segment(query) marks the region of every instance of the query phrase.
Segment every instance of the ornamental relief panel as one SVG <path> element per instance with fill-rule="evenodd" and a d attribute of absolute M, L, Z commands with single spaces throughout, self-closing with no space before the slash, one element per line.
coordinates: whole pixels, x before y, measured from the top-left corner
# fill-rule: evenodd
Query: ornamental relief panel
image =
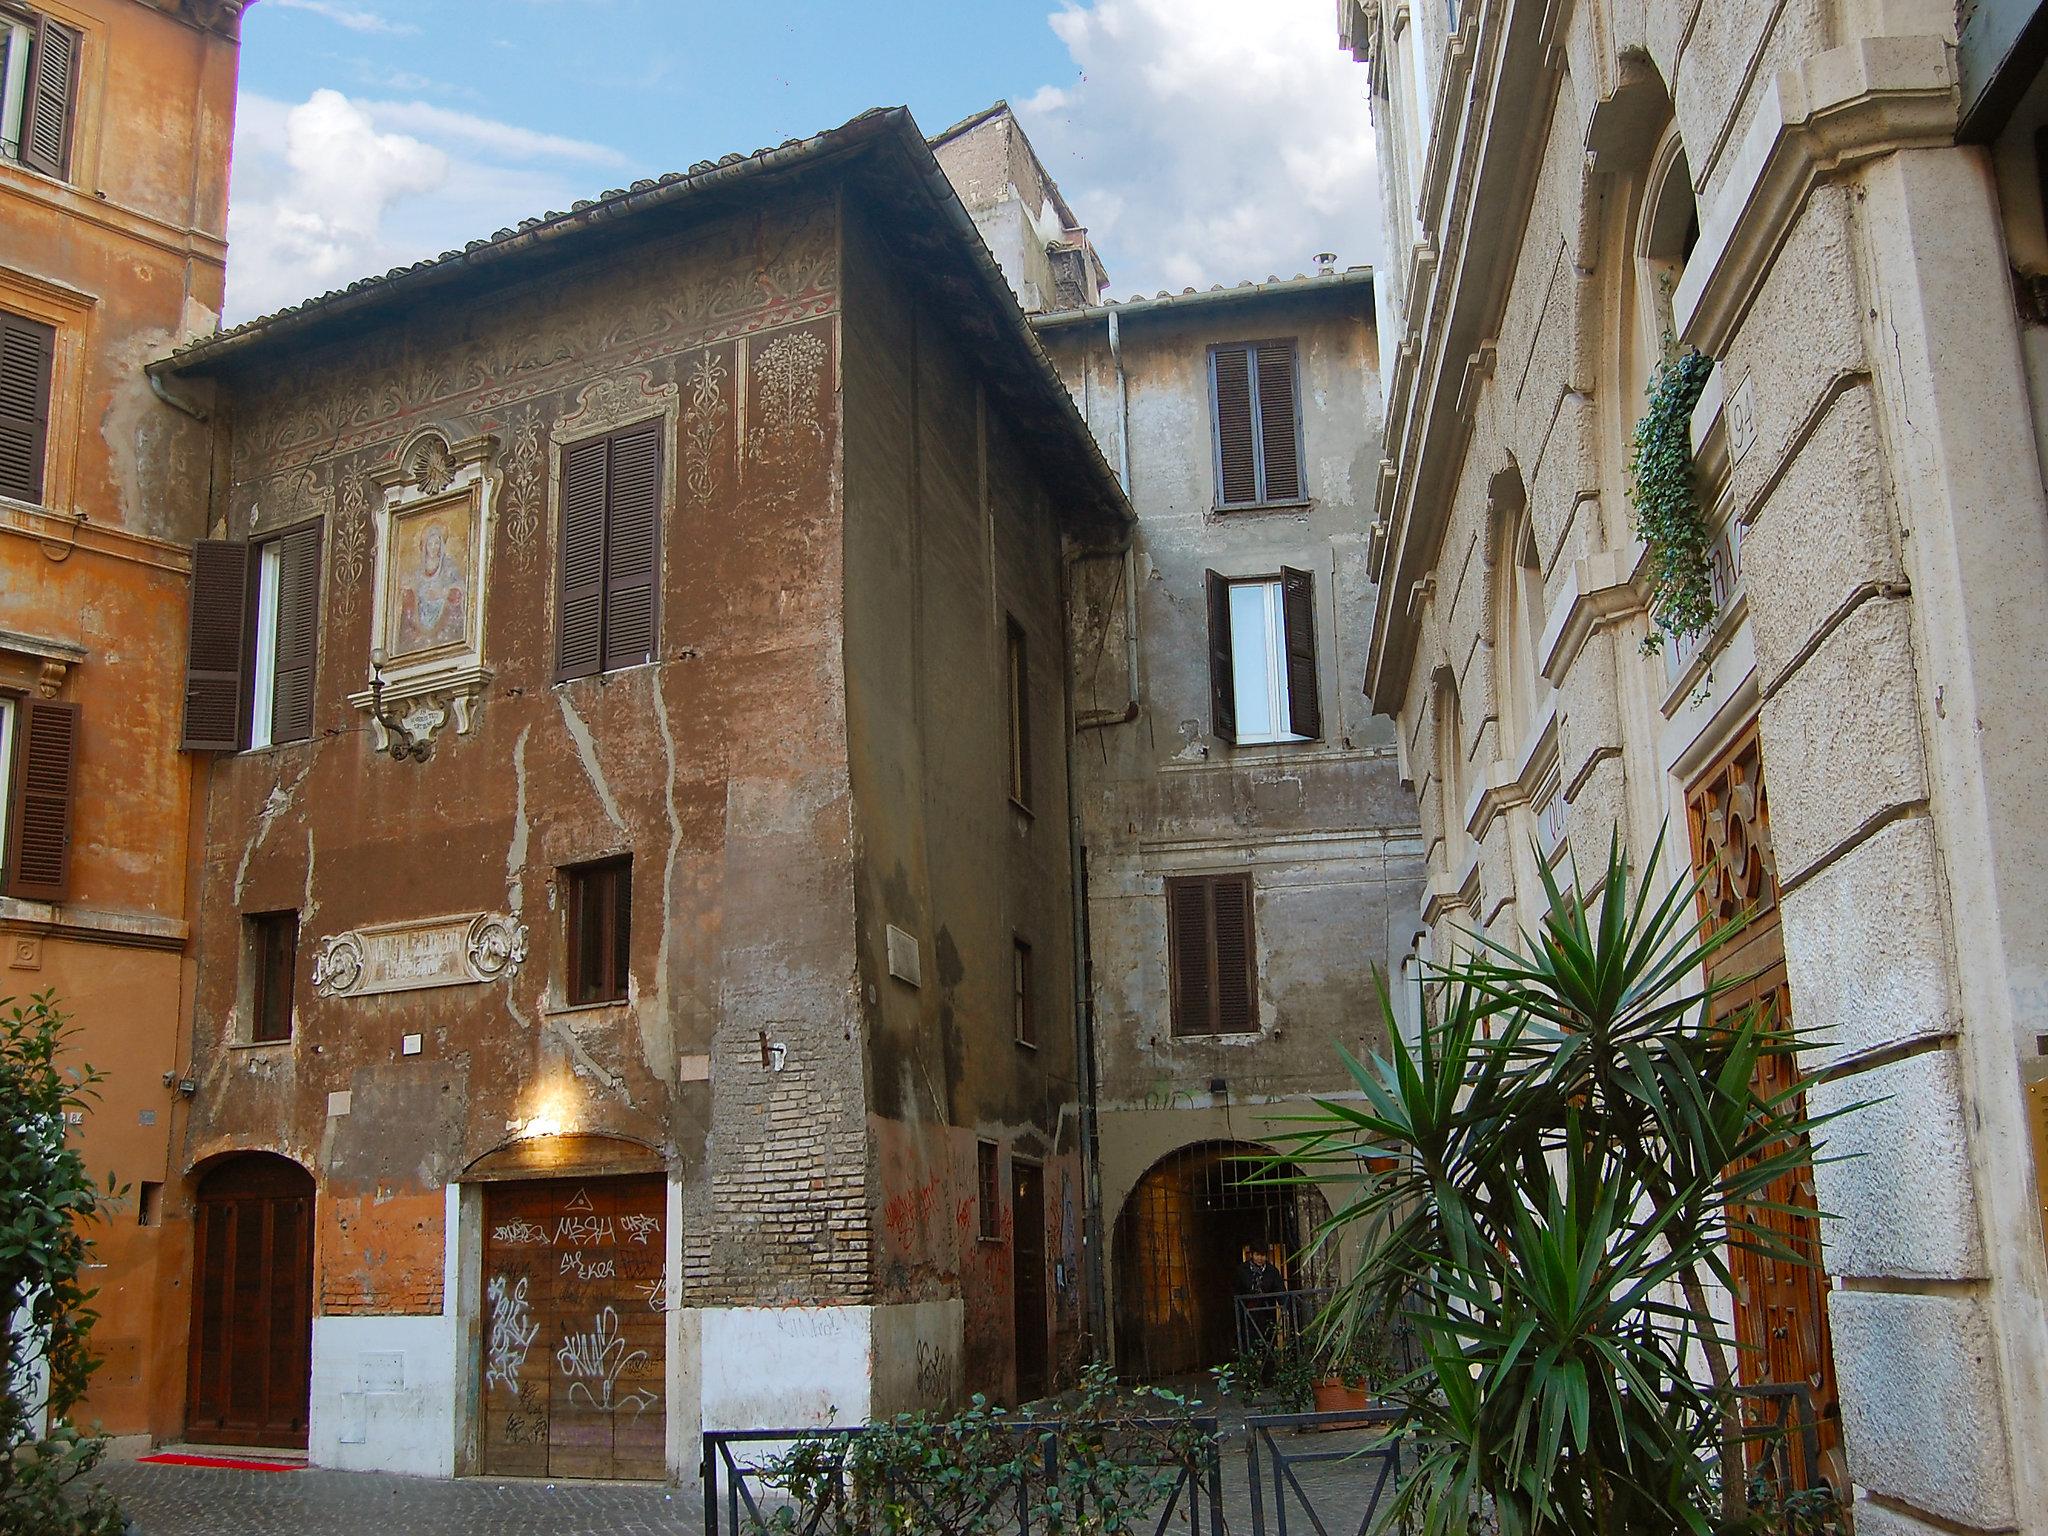
<path fill-rule="evenodd" d="M 835 312 L 839 281 L 834 211 L 822 205 L 794 217 L 783 228 L 732 227 L 635 258 L 636 275 L 656 263 L 679 270 L 679 279 L 622 295 L 623 283 L 550 281 L 547 306 L 534 322 L 537 294 L 531 289 L 509 294 L 440 327 L 432 320 L 410 334 L 389 334 L 345 351 L 329 348 L 294 363 L 248 395 L 251 404 L 235 437 L 236 480 L 374 446 L 403 436 L 424 412 L 443 418 L 499 413 L 572 383 L 576 375 L 643 368 L 699 347 Z"/>

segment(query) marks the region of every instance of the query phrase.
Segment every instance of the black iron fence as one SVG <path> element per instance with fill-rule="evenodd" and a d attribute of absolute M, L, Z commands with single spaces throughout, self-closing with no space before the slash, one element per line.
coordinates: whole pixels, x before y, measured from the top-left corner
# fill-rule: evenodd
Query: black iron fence
<path fill-rule="evenodd" d="M 1375 1408 L 1364 1411 L 1252 1415 L 1245 1420 L 1250 1530 L 1257 1536 L 1287 1536 L 1290 1529 L 1322 1536 L 1362 1536 L 1375 1526 L 1382 1502 L 1392 1495 L 1401 1463 L 1403 1444 L 1393 1432 L 1399 1416 L 1393 1409 Z"/>
<path fill-rule="evenodd" d="M 1004 1424 L 1001 1432 L 1020 1441 L 1013 1471 L 969 1509 L 951 1508 L 943 1518 L 914 1478 L 888 1490 L 893 1498 L 920 1509 L 933 1532 L 1012 1530 L 1030 1536 L 1042 1523 L 1033 1516 L 1076 1454 L 1073 1441 L 1109 1439 L 1123 1445 L 1122 1465 L 1157 1469 L 1163 1474 L 1139 1521 L 1126 1528 L 1158 1535 L 1225 1536 L 1220 1426 L 1213 1416 L 1191 1420 L 1125 1419 L 1102 1425 L 1025 1421 Z M 862 1426 L 708 1432 L 703 1435 L 704 1536 L 747 1536 L 777 1528 L 777 1512 L 787 1511 L 779 1528 L 792 1536 L 817 1536 L 831 1511 L 846 1508 L 852 1491 L 845 1458 Z M 828 1447 L 824 1495 L 799 1505 L 777 1481 L 774 1463 L 798 1441 Z M 1173 1435 L 1195 1448 L 1179 1455 L 1144 1445 L 1147 1436 Z"/>
<path fill-rule="evenodd" d="M 1328 1302 L 1332 1293 L 1329 1288 L 1289 1290 L 1255 1295 L 1238 1295 L 1234 1298 L 1237 1350 L 1240 1358 L 1263 1352 L 1279 1350 L 1301 1335 Z"/>

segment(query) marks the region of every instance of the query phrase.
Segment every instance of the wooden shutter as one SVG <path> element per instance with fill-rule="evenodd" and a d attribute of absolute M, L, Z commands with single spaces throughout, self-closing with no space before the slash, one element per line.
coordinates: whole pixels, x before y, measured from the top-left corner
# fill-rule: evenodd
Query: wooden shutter
<path fill-rule="evenodd" d="M 1214 999 L 1213 951 L 1209 938 L 1209 881 L 1199 878 L 1167 881 L 1172 1032 L 1177 1036 L 1213 1033 Z"/>
<path fill-rule="evenodd" d="M 1167 884 L 1173 1034 L 1178 1036 L 1252 1032 L 1258 1028 L 1253 950 L 1250 877 L 1243 874 L 1171 879 Z"/>
<path fill-rule="evenodd" d="M 23 165 L 60 179 L 67 174 L 78 54 L 78 34 L 46 18 L 38 18 L 31 56 L 20 150 Z"/>
<path fill-rule="evenodd" d="M 562 454 L 562 512 L 559 583 L 557 676 L 564 679 L 596 674 L 602 667 L 605 508 L 609 442 L 601 438 L 569 445 Z"/>
<path fill-rule="evenodd" d="M 207 540 L 194 546 L 182 750 L 238 752 L 244 741 L 244 643 L 250 572 L 249 547 L 240 542 Z"/>
<path fill-rule="evenodd" d="M 660 421 L 653 421 L 620 434 L 611 440 L 604 537 L 602 670 L 648 663 L 654 658 L 657 597 L 656 581 L 661 479 Z"/>
<path fill-rule="evenodd" d="M 1213 389 L 1212 407 L 1216 450 L 1217 501 L 1219 506 L 1254 504 L 1259 500 L 1256 441 L 1253 418 L 1250 349 L 1241 346 L 1215 348 L 1212 353 Z"/>
<path fill-rule="evenodd" d="M 1242 1033 L 1257 1030 L 1252 943 L 1251 884 L 1248 876 L 1225 876 L 1210 881 L 1214 953 L 1216 1010 L 1214 1027 L 1217 1033 Z"/>
<path fill-rule="evenodd" d="M 1261 473 L 1258 500 L 1268 503 L 1298 501 L 1303 495 L 1295 373 L 1295 349 L 1291 342 L 1264 342 L 1256 348 L 1257 387 Z"/>
<path fill-rule="evenodd" d="M 1206 605 L 1207 610 L 1212 733 L 1221 740 L 1234 743 L 1237 737 L 1233 661 L 1228 582 L 1215 571 L 1205 571 Z"/>
<path fill-rule="evenodd" d="M 307 740 L 312 735 L 319 624 L 319 570 L 322 545 L 322 519 L 317 519 L 286 532 L 280 539 L 276 661 L 272 698 L 272 742 Z"/>
<path fill-rule="evenodd" d="M 43 497 L 49 402 L 55 334 L 50 326 L 0 311 L 0 495 L 39 504 Z"/>
<path fill-rule="evenodd" d="M 72 812 L 79 714 L 78 705 L 24 698 L 17 707 L 18 742 L 12 767 L 7 895 L 46 903 L 66 900 L 69 888 Z"/>
<path fill-rule="evenodd" d="M 1320 714 L 1314 604 L 1314 578 L 1310 572 L 1281 567 L 1285 675 L 1290 730 L 1297 735 L 1317 740 L 1323 734 Z"/>

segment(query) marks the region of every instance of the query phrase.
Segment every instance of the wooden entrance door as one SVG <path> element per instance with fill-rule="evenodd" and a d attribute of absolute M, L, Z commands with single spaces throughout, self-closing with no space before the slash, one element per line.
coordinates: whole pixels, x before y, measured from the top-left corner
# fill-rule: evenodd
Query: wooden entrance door
<path fill-rule="evenodd" d="M 1779 913 L 1779 890 L 1757 726 L 1753 722 L 1687 795 L 1694 868 L 1706 877 L 1701 897 L 1705 919 L 1716 928 L 1741 919 L 1742 927 L 1709 962 L 1712 980 L 1748 978 L 1716 1001 L 1720 1017 L 1731 1017 L 1752 1006 L 1768 1010 L 1782 1026 L 1792 1018 Z M 1794 1209 L 1748 1212 L 1806 1264 L 1737 1249 L 1730 1256 L 1737 1287 L 1734 1316 L 1740 1378 L 1745 1385 L 1805 1384 L 1811 1392 L 1824 1462 L 1833 1463 L 1840 1443 L 1839 1406 L 1827 1310 L 1828 1277 L 1822 1267 L 1818 1207 L 1811 1168 L 1783 1176 L 1765 1189 L 1765 1199 Z M 1753 1087 L 1760 1096 L 1782 1092 L 1796 1077 L 1791 1058 L 1773 1055 L 1760 1064 Z M 1829 1468 L 1807 1469 L 1809 1477 Z"/>
<path fill-rule="evenodd" d="M 659 1479 L 665 1475 L 666 1181 L 658 1175 L 497 1183 L 486 1186 L 483 1278 L 485 1290 L 478 1375 L 483 1398 L 483 1471 L 497 1475 Z"/>
<path fill-rule="evenodd" d="M 203 1178 L 198 1192 L 192 1323 L 188 1370 L 187 1435 L 201 1442 L 280 1448 L 305 1448 L 310 1394 L 313 1179 L 293 1162 L 266 1154 L 247 1154 L 218 1165 Z"/>
<path fill-rule="evenodd" d="M 1012 1198 L 1014 1327 L 1018 1401 L 1022 1403 L 1043 1396 L 1049 1388 L 1049 1356 L 1043 1170 L 1036 1165 L 1013 1160 Z"/>

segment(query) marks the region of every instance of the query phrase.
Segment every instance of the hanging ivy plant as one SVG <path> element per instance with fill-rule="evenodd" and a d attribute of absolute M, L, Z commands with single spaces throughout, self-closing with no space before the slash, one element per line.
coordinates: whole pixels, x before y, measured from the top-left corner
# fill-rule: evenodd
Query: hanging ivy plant
<path fill-rule="evenodd" d="M 1635 511 L 1636 531 L 1650 552 L 1652 627 L 1643 644 L 1648 653 L 1660 650 L 1667 635 L 1677 641 L 1708 631 L 1716 618 L 1709 533 L 1697 496 L 1690 439 L 1690 419 L 1712 369 L 1714 360 L 1693 350 L 1668 348 L 1648 388 L 1648 406 L 1633 432 L 1628 463 L 1629 497 Z"/>

